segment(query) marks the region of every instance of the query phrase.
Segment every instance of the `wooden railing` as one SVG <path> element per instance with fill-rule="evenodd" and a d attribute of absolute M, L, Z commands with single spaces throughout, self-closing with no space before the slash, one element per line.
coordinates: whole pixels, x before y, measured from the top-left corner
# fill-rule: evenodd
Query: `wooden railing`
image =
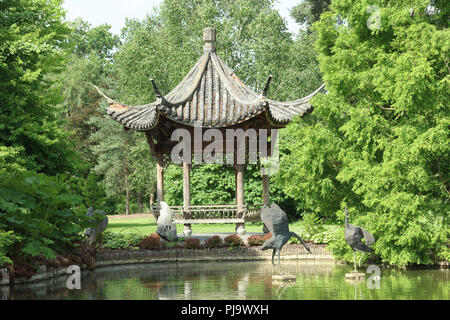
<path fill-rule="evenodd" d="M 193 205 L 188 207 L 180 206 L 172 206 L 170 207 L 174 213 L 174 219 L 176 223 L 185 224 L 208 223 L 243 223 L 253 221 L 258 221 L 260 218 L 260 212 L 262 205 L 246 205 L 240 210 L 237 205 Z M 159 207 L 155 206 L 151 209 L 159 217 Z"/>

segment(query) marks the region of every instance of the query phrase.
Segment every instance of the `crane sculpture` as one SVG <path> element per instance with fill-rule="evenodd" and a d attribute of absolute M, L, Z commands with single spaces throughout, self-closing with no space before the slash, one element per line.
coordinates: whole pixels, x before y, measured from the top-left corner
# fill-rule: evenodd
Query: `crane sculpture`
<path fill-rule="evenodd" d="M 274 257 L 276 252 L 278 253 L 278 265 L 280 265 L 280 253 L 283 246 L 291 237 L 295 237 L 299 239 L 308 252 L 311 253 L 310 249 L 304 241 L 295 233 L 289 231 L 289 222 L 286 214 L 277 204 L 273 203 L 270 207 L 266 205 L 263 206 L 261 210 L 261 220 L 272 234 L 271 238 L 263 243 L 261 250 L 273 249 L 272 258 L 272 264 L 275 265 L 274 261 Z"/>
<path fill-rule="evenodd" d="M 348 244 L 353 250 L 354 264 L 355 268 L 353 272 L 357 272 L 356 261 L 356 251 L 362 252 L 362 255 L 359 261 L 359 267 L 363 257 L 366 252 L 373 252 L 373 249 L 368 246 L 372 245 L 375 241 L 375 239 L 373 235 L 361 227 L 352 225 L 348 223 L 348 212 L 346 207 L 345 209 L 345 239 Z M 362 242 L 363 237 L 366 243 Z"/>

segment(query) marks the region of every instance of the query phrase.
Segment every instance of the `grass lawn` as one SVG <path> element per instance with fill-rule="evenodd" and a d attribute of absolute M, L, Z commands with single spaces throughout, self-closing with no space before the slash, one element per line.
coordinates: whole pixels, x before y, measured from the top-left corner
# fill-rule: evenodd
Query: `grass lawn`
<path fill-rule="evenodd" d="M 153 218 L 123 218 L 121 219 L 110 219 L 108 225 L 108 230 L 117 233 L 127 233 L 138 232 L 148 235 L 156 232 L 157 225 Z M 198 234 L 233 233 L 235 232 L 235 224 L 192 224 L 192 232 Z M 248 223 L 245 226 L 247 232 L 253 232 L 262 233 L 262 224 Z M 295 222 L 290 225 L 291 232 L 302 228 L 300 222 Z M 177 224 L 177 232 L 181 234 L 183 231 L 183 224 Z"/>

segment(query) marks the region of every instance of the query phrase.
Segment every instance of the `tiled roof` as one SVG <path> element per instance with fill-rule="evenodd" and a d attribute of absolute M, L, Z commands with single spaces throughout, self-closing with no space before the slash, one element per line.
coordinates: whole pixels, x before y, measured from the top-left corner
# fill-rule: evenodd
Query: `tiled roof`
<path fill-rule="evenodd" d="M 128 106 L 115 101 L 107 97 L 102 93 L 109 103 L 108 114 L 127 128 L 139 131 L 147 131 L 157 126 L 159 117 L 163 116 L 174 121 L 190 126 L 213 127 L 225 127 L 245 121 L 265 112 L 271 123 L 282 126 L 286 124 L 296 115 L 304 115 L 312 110 L 309 100 L 318 92 L 323 89 L 323 85 L 310 95 L 298 100 L 287 102 L 283 102 L 267 99 L 264 93 L 260 94 L 255 93 L 238 78 L 222 59 L 218 56 L 212 43 L 215 39 L 214 33 L 214 40 L 206 43 L 203 55 L 182 81 L 169 93 L 165 96 L 160 93 L 156 85 L 152 80 L 154 88 L 157 94 L 157 100 L 149 104 L 138 106 Z M 270 81 L 270 77 L 267 84 L 265 92 Z"/>

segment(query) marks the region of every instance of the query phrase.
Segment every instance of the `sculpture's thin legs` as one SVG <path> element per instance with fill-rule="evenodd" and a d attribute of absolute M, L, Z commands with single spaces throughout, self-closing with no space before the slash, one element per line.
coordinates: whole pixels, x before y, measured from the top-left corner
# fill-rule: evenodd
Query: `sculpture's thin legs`
<path fill-rule="evenodd" d="M 362 251 L 362 255 L 360 259 L 359 260 L 359 268 L 361 265 L 361 261 L 365 253 L 363 252 Z"/>
<path fill-rule="evenodd" d="M 281 249 L 278 249 L 278 265 L 281 265 L 280 260 L 280 255 Z"/>
<path fill-rule="evenodd" d="M 357 251 L 353 250 L 354 264 L 354 269 L 355 267 L 354 272 L 357 272 L 356 259 L 356 252 Z"/>
<path fill-rule="evenodd" d="M 272 265 L 276 266 L 275 265 L 274 260 L 275 252 L 276 254 L 276 250 L 274 247 L 272 254 Z"/>

